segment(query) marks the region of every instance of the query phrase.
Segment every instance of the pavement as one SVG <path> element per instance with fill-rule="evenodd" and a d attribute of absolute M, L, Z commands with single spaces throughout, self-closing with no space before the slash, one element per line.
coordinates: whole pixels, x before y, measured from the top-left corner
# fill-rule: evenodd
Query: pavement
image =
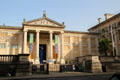
<path fill-rule="evenodd" d="M 25 76 L 11 77 L 1 77 L 0 80 L 57 80 L 55 79 L 60 80 L 67 80 L 65 79 L 74 80 L 89 80 L 87 79 L 92 80 L 108 80 L 109 77 L 113 75 L 111 74 L 115 74 L 112 72 L 107 73 L 109 72 L 102 73 L 104 72 L 100 73 L 93 73 L 79 72 L 61 72 L 63 73 L 57 72 L 51 72 L 48 74 L 34 74 L 30 76 Z"/>

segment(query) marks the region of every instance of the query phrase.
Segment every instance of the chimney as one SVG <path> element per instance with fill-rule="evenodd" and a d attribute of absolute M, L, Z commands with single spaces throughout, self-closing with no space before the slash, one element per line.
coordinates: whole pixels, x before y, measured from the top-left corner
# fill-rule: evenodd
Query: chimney
<path fill-rule="evenodd" d="M 43 13 L 43 17 L 46 17 L 46 11 L 44 9 Z"/>
<path fill-rule="evenodd" d="M 61 23 L 64 25 L 64 22 Z"/>
<path fill-rule="evenodd" d="M 26 21 L 25 17 L 23 20 L 23 23 L 27 22 Z"/>
<path fill-rule="evenodd" d="M 98 23 L 101 23 L 102 21 L 102 19 L 100 18 L 98 18 Z"/>
<path fill-rule="evenodd" d="M 3 24 L 4 28 L 6 26 L 4 22 Z"/>
<path fill-rule="evenodd" d="M 113 14 L 107 13 L 105 14 L 104 15 L 106 20 L 114 16 Z"/>

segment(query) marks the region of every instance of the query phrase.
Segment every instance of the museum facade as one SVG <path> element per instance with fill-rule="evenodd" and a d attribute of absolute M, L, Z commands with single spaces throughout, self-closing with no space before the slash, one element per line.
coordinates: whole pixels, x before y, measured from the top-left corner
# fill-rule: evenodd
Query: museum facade
<path fill-rule="evenodd" d="M 100 34 L 93 32 L 88 32 L 70 31 L 64 30 L 65 26 L 63 21 L 63 23 L 59 23 L 55 21 L 50 19 L 47 17 L 45 11 L 42 17 L 42 18 L 29 21 L 23 20 L 22 27 L 18 27 L 2 25 L 0 27 L 0 55 L 12 55 L 25 54 L 29 54 L 29 61 L 32 62 L 34 63 L 32 64 L 42 64 L 46 62 L 50 63 L 59 64 L 73 63 L 75 61 L 76 57 L 80 57 L 90 55 L 94 55 L 98 56 L 99 55 L 98 48 L 98 35 Z"/>

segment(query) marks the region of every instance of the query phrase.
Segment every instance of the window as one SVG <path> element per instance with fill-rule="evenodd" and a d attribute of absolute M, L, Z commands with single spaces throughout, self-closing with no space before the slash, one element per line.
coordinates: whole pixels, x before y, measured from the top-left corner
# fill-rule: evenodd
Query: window
<path fill-rule="evenodd" d="M 18 48 L 18 45 L 17 44 L 13 44 L 12 47 L 13 48 Z"/>
<path fill-rule="evenodd" d="M 0 48 L 5 48 L 5 46 L 6 48 L 5 43 L 0 43 Z"/>

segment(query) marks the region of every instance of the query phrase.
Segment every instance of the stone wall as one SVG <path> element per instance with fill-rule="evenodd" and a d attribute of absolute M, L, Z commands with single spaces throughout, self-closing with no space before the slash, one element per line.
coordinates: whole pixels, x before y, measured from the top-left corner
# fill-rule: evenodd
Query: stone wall
<path fill-rule="evenodd" d="M 113 45 L 115 45 L 115 49 L 116 51 L 115 52 L 117 53 L 113 53 L 114 57 L 115 55 L 120 56 L 120 48 L 119 50 L 120 46 L 120 13 L 112 17 L 111 18 L 104 21 L 100 23 L 89 29 L 89 32 L 97 32 L 101 34 L 98 36 L 99 40 L 101 40 L 103 38 L 107 38 L 112 41 Z"/>
<path fill-rule="evenodd" d="M 93 34 L 83 33 L 77 33 L 69 32 L 65 32 L 64 35 L 64 57 L 66 62 L 69 63 L 75 62 L 74 61 L 76 57 L 80 57 L 90 55 L 99 55 L 98 52 L 98 45 L 97 38 L 97 34 Z"/>
<path fill-rule="evenodd" d="M 4 47 L 1 47 L 0 50 L 0 54 L 7 54 L 5 55 L 10 54 L 17 54 L 22 53 L 22 43 L 23 39 L 22 41 L 23 37 L 22 32 L 19 30 L 5 29 L 0 29 L 0 44 L 4 44 Z"/>

